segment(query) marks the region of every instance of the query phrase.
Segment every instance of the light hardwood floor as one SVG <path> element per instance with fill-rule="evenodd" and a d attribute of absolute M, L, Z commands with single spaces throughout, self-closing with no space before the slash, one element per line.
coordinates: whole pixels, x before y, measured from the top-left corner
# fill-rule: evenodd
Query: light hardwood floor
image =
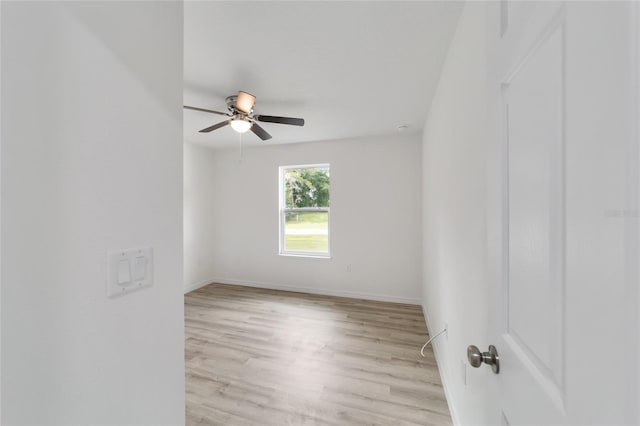
<path fill-rule="evenodd" d="M 424 319 L 419 306 L 214 284 L 185 295 L 186 337 L 186 425 L 451 425 L 451 420 L 433 354 L 429 347 L 426 358 L 421 357 L 419 351 L 427 336 Z"/>

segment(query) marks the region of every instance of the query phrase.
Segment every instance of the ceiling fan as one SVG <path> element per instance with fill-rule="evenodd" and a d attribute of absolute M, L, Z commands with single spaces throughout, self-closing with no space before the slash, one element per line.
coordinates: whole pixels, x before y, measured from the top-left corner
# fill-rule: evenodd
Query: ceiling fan
<path fill-rule="evenodd" d="M 261 127 L 257 122 L 264 122 L 275 123 L 299 126 L 304 126 L 304 119 L 254 114 L 253 109 L 256 97 L 244 91 L 239 91 L 237 95 L 227 96 L 226 101 L 228 112 L 223 112 L 190 106 L 184 105 L 184 108 L 192 110 L 227 116 L 229 119 L 198 131 L 201 133 L 207 133 L 229 125 L 238 133 L 244 133 L 250 130 L 262 140 L 267 140 L 273 137 Z"/>

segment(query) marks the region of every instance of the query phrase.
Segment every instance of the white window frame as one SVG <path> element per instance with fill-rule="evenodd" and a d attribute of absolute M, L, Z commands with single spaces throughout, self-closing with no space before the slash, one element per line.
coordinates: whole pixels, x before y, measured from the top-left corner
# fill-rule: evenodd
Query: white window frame
<path fill-rule="evenodd" d="M 280 166 L 279 169 L 279 255 L 284 256 L 304 257 L 326 259 L 330 259 L 331 247 L 331 220 L 330 207 L 294 208 L 286 208 L 286 193 L 284 185 L 284 177 L 286 172 L 293 169 L 314 168 L 331 168 L 329 163 L 323 163 L 319 164 L 308 164 Z M 296 250 L 285 250 L 286 212 L 327 212 L 328 220 L 327 236 L 328 240 L 327 252 L 302 251 Z M 329 192 L 331 197 L 331 179 Z"/>

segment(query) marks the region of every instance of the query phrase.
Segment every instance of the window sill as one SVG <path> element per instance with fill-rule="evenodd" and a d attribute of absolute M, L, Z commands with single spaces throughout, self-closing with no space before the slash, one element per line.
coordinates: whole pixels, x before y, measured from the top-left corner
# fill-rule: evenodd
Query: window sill
<path fill-rule="evenodd" d="M 331 259 L 331 258 L 330 254 L 321 254 L 299 253 L 294 253 L 282 252 L 284 253 L 279 253 L 279 256 L 290 257 L 310 258 L 311 259 Z"/>

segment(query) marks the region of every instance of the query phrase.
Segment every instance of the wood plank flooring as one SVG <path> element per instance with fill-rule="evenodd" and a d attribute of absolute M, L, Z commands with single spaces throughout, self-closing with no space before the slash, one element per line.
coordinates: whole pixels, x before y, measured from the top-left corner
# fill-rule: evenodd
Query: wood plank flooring
<path fill-rule="evenodd" d="M 418 352 L 428 336 L 420 306 L 297 293 L 218 284 L 212 284 L 185 295 L 186 351 L 186 425 L 451 425 L 451 419 L 431 348 L 425 351 L 426 359 Z"/>

